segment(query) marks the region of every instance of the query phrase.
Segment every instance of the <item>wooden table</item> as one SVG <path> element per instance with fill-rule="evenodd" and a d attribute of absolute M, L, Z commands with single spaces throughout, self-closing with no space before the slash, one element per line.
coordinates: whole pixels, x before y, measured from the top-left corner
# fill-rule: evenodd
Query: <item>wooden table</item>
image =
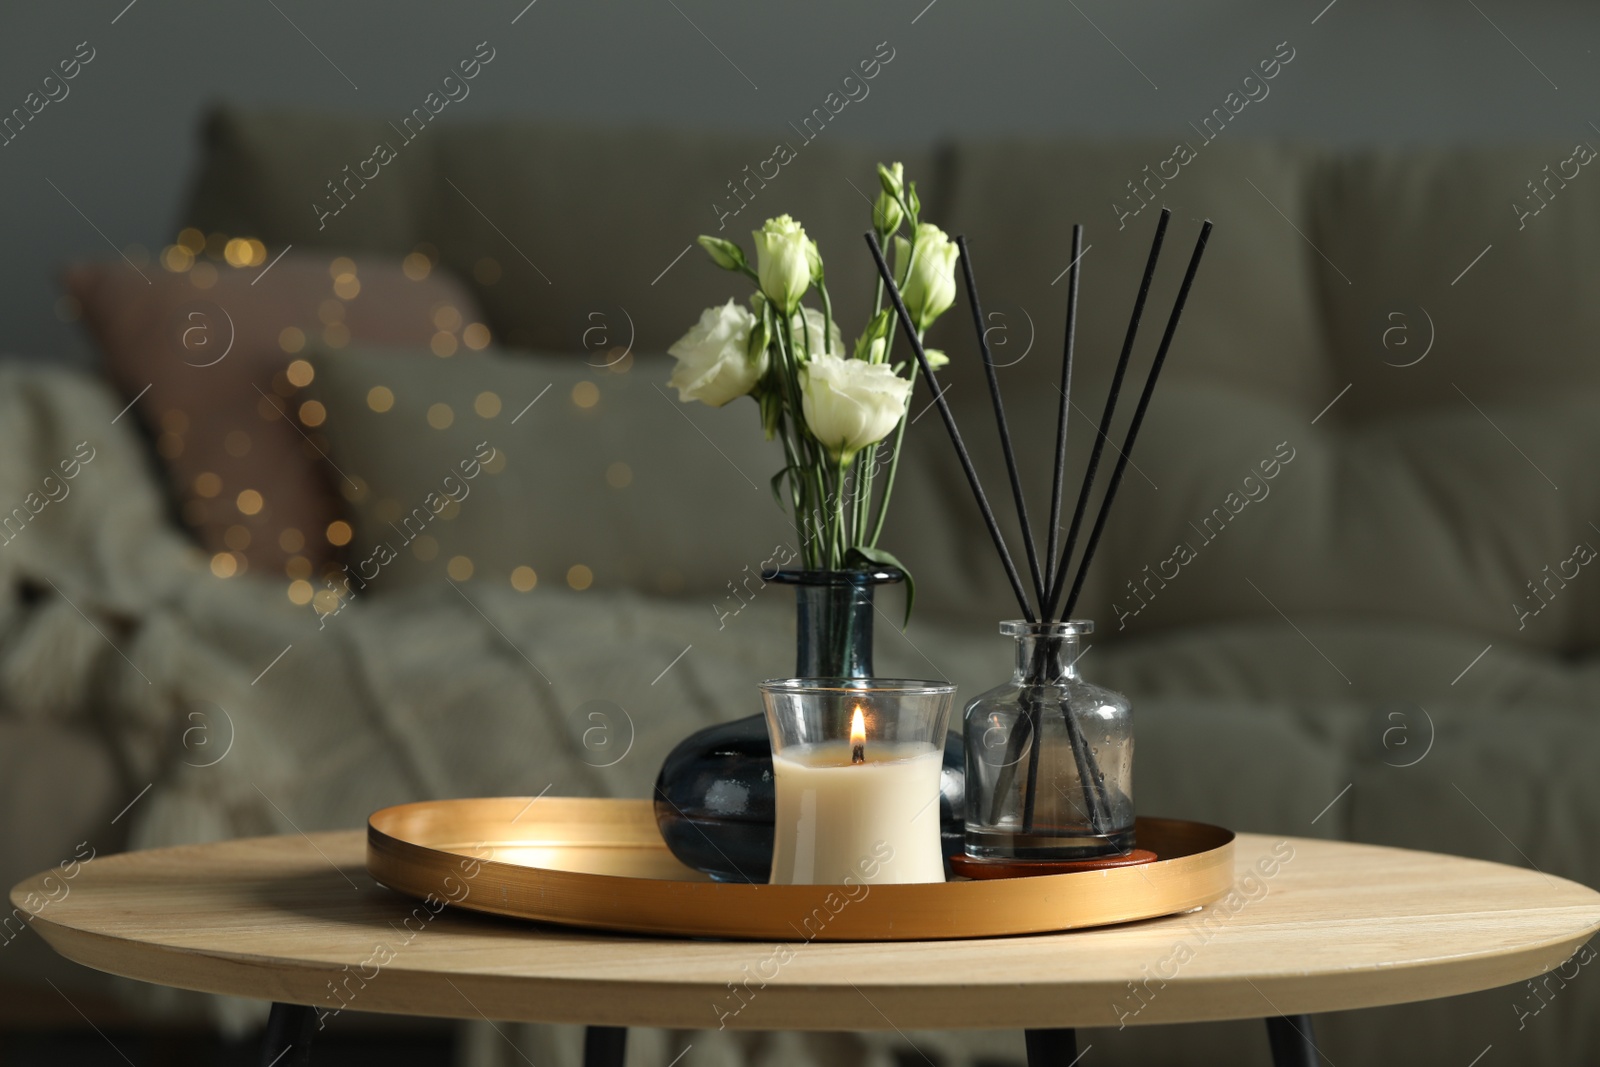
<path fill-rule="evenodd" d="M 328 1012 L 351 1010 L 456 1018 L 589 1024 L 586 1063 L 619 1065 L 627 1027 L 849 1030 L 1023 1027 L 1034 1067 L 1063 1067 L 1074 1058 L 1074 1028 L 1266 1017 L 1277 1065 L 1315 1064 L 1309 1014 L 1445 997 L 1525 980 L 1556 968 L 1600 928 L 1600 894 L 1573 882 L 1503 865 L 1425 853 L 1315 840 L 1241 835 L 1236 844 L 1237 895 L 1183 916 L 1056 935 L 945 942 L 771 944 L 678 940 L 588 933 L 423 906 L 375 884 L 365 871 L 361 831 L 262 838 L 107 856 L 75 869 L 38 875 L 13 888 L 10 898 L 58 953 L 90 967 L 156 984 L 275 1001 L 262 1063 L 307 1063 L 309 1040 Z"/>

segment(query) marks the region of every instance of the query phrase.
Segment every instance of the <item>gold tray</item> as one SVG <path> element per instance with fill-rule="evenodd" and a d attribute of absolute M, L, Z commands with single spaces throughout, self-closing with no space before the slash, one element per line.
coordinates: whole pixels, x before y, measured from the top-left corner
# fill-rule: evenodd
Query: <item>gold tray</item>
<path fill-rule="evenodd" d="M 414 803 L 382 809 L 368 819 L 367 869 L 377 881 L 403 893 L 487 913 L 579 927 L 664 935 L 782 941 L 872 941 L 951 939 L 1039 933 L 1120 923 L 1182 912 L 1220 898 L 1233 884 L 1233 832 L 1218 827 L 1180 820 L 1139 818 L 1136 831 L 1139 845 L 1158 854 L 1157 862 L 1130 867 L 1015 878 L 922 884 L 815 886 L 717 883 L 680 863 L 662 843 L 649 800 L 546 797 L 469 799 Z"/>

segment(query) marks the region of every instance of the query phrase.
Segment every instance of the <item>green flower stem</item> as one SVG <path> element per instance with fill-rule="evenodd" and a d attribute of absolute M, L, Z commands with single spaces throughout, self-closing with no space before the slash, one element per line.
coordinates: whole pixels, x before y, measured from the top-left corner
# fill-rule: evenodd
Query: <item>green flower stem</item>
<path fill-rule="evenodd" d="M 883 362 L 888 363 L 898 327 L 898 316 L 890 318 L 885 338 Z M 916 362 L 913 358 L 912 363 Z"/>
<path fill-rule="evenodd" d="M 780 414 L 778 418 L 777 435 L 781 440 L 788 470 L 792 472 L 798 470 L 798 460 L 785 415 Z M 788 479 L 791 508 L 797 516 L 803 507 L 800 495 L 800 486 L 792 473 Z"/>
<path fill-rule="evenodd" d="M 853 501 L 853 543 L 859 545 L 865 542 L 869 518 L 873 477 L 875 471 L 878 442 L 864 448 L 857 458 L 859 464 Z"/>
<path fill-rule="evenodd" d="M 825 284 L 819 282 L 818 287 L 822 301 L 825 321 L 824 332 L 824 353 L 832 356 L 831 345 L 831 340 L 833 317 L 830 295 Z M 802 320 L 804 323 L 804 317 L 802 313 Z"/>
<path fill-rule="evenodd" d="M 801 411 L 797 381 L 789 354 L 787 330 L 780 312 L 773 315 L 780 322 L 773 335 L 775 349 L 774 370 L 784 397 L 784 413 L 779 420 L 787 457 L 791 470 L 790 481 L 792 493 L 797 497 L 795 511 L 803 558 L 808 568 L 817 566 L 817 554 L 811 527 L 804 521 L 810 507 L 810 480 L 807 476 L 808 464 L 802 462 L 798 445 L 802 444 L 797 427 L 790 425 L 792 416 L 799 419 Z"/>
<path fill-rule="evenodd" d="M 894 448 L 879 504 L 876 520 L 868 547 L 876 548 L 886 518 L 889 502 L 891 497 L 902 452 L 903 439 L 920 367 L 919 363 L 913 361 L 909 369 L 909 379 L 912 386 L 907 395 L 906 410 L 896 429 Z M 922 338 L 922 334 L 919 330 L 918 343 Z"/>
<path fill-rule="evenodd" d="M 795 422 L 794 433 L 804 455 L 799 469 L 805 489 L 805 516 L 797 516 L 802 522 L 802 538 L 806 548 L 807 565 L 814 568 L 825 566 L 823 553 L 831 553 L 828 544 L 828 526 L 817 527 L 816 519 L 826 519 L 825 469 L 819 445 L 804 424 L 803 407 L 799 377 L 799 363 L 790 316 L 778 315 L 781 320 L 778 336 L 781 352 L 784 356 L 785 378 L 790 398 L 789 409 Z"/>
<path fill-rule="evenodd" d="M 855 543 L 875 547 L 885 519 L 888 489 L 892 487 L 893 473 L 898 464 L 899 444 L 903 436 L 906 416 L 904 414 L 896 432 L 896 443 L 884 497 L 879 506 L 878 517 L 869 543 L 867 526 L 872 525 L 870 518 L 871 500 L 879 443 L 875 443 L 866 450 L 867 459 L 857 493 L 857 515 Z M 893 348 L 898 322 L 897 318 L 891 318 L 888 324 L 883 351 L 883 362 L 888 363 Z M 880 275 L 875 285 L 874 306 L 874 318 L 881 310 L 886 293 L 883 280 Z M 916 251 L 916 233 L 913 225 L 907 276 Z M 913 360 L 910 380 L 915 383 L 917 368 Z M 908 392 L 907 413 L 910 405 L 910 396 Z M 892 235 L 886 234 L 879 244 Z"/>
<path fill-rule="evenodd" d="M 872 525 L 870 540 L 865 537 L 865 523 L 857 543 L 865 542 L 868 547 L 876 548 L 884 525 L 900 459 L 905 430 L 920 365 L 913 359 L 908 376 L 912 386 L 907 395 L 906 409 L 895 431 L 894 447 L 882 494 L 878 503 L 876 520 Z M 917 220 L 905 198 L 901 197 L 905 217 L 911 220 L 911 235 L 908 245 L 907 265 L 903 277 L 897 280 L 897 285 L 902 285 L 914 266 L 917 252 L 916 226 Z M 897 319 L 891 319 L 884 345 L 884 362 L 889 362 L 893 347 L 897 325 Z M 884 291 L 883 282 L 880 276 L 877 291 L 880 301 Z M 923 336 L 919 330 L 918 341 Z M 877 453 L 874 445 L 874 460 Z"/>
<path fill-rule="evenodd" d="M 847 471 L 849 460 L 841 453 L 836 468 L 835 498 L 834 503 L 835 510 L 834 521 L 836 533 L 834 539 L 831 566 L 835 569 L 842 568 L 846 550 L 844 546 L 845 534 L 845 495 Z"/>
<path fill-rule="evenodd" d="M 792 414 L 795 435 L 801 454 L 799 473 L 806 487 L 806 500 L 804 514 L 798 517 L 809 533 L 808 566 L 814 569 L 824 568 L 832 550 L 829 541 L 831 521 L 828 511 L 826 472 L 817 443 L 805 421 L 802 388 L 800 381 L 799 353 L 792 328 L 785 326 L 783 332 L 792 359 L 791 366 Z"/>

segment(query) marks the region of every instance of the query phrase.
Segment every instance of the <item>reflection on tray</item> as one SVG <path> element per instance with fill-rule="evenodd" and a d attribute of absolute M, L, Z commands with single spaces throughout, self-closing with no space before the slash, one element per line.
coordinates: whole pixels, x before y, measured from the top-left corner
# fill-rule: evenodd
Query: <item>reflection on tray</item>
<path fill-rule="evenodd" d="M 577 873 L 661 880 L 704 882 L 711 880 L 706 875 L 682 864 L 659 844 L 649 847 L 625 844 L 575 845 L 545 842 L 474 842 L 452 846 L 436 846 L 443 850 L 519 866 Z"/>

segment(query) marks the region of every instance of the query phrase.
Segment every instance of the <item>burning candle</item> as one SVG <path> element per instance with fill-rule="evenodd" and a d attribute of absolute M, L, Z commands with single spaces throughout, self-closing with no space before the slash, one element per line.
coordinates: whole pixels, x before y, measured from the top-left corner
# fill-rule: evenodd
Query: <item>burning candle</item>
<path fill-rule="evenodd" d="M 762 685 L 769 706 L 769 728 L 774 726 L 773 701 L 779 705 L 773 757 L 776 801 L 774 849 L 770 881 L 775 884 L 905 883 L 943 881 L 939 797 L 944 732 L 952 687 L 942 686 L 907 709 L 902 695 L 825 688 L 809 696 L 787 681 Z M 848 731 L 824 728 L 829 722 L 848 723 Z M 942 711 L 924 705 L 943 703 Z"/>

